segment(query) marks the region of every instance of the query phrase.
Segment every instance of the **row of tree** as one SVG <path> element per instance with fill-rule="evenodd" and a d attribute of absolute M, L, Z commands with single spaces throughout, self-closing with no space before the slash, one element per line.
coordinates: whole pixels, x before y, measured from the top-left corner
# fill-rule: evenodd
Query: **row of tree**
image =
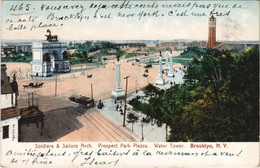
<path fill-rule="evenodd" d="M 27 52 L 19 51 L 17 52 L 12 52 L 5 54 L 5 56 L 4 58 L 2 54 L 1 58 L 1 61 L 4 62 L 31 62 L 32 60 L 32 52 Z"/>
<path fill-rule="evenodd" d="M 102 41 L 98 44 L 96 45 L 92 45 L 95 44 L 91 41 L 86 41 L 82 43 L 75 43 L 69 42 L 68 46 L 68 50 L 73 49 L 77 50 L 75 52 L 71 54 L 68 52 L 64 52 L 63 55 L 63 59 L 65 60 L 69 60 L 72 65 L 74 64 L 78 64 L 89 63 L 93 62 L 93 56 L 90 56 L 89 53 L 94 52 L 100 50 L 100 55 L 94 56 L 97 57 L 98 61 L 101 61 L 101 56 L 104 55 L 113 55 L 107 51 L 113 49 L 117 49 L 120 54 L 123 55 L 123 51 L 119 50 L 116 45 L 117 44 L 106 41 Z M 1 57 L 2 62 L 31 62 L 32 60 L 32 52 L 25 52 L 20 51 L 16 52 L 6 53 L 5 57 Z M 50 62 L 51 59 L 49 54 L 44 54 L 43 57 L 43 61 L 46 62 Z"/>
<path fill-rule="evenodd" d="M 95 45 L 94 46 L 92 41 L 86 41 L 82 43 L 74 43 L 70 42 L 68 45 L 68 49 L 76 49 L 76 52 L 72 53 L 74 54 L 69 54 L 68 52 L 68 57 L 70 61 L 71 64 L 77 64 L 81 63 L 92 62 L 93 60 L 93 56 L 89 56 L 89 53 L 94 52 L 99 50 L 100 52 L 100 54 L 95 56 L 97 57 L 100 62 L 101 60 L 101 55 L 112 55 L 106 51 L 112 49 L 116 49 L 121 53 L 122 51 L 118 49 L 115 43 L 113 43 L 106 41 L 101 41 L 99 44 Z"/>
<path fill-rule="evenodd" d="M 76 49 L 81 51 L 83 50 L 88 52 L 89 50 L 90 52 L 100 49 L 111 49 L 111 48 L 115 49 L 117 48 L 116 44 L 108 41 L 103 41 L 96 43 L 96 45 L 91 41 L 86 41 L 82 43 L 75 43 L 69 42 L 68 47 L 68 49 Z"/>
<path fill-rule="evenodd" d="M 92 42 L 90 41 L 86 41 L 82 43 L 75 43 L 69 42 L 68 47 L 68 49 L 76 49 L 89 50 L 92 46 Z"/>
<path fill-rule="evenodd" d="M 209 49 L 202 55 L 203 59 L 199 60 L 195 58 L 189 66 L 185 75 L 185 82 L 182 84 L 177 84 L 166 90 L 159 91 L 149 84 L 146 89 L 148 94 L 144 97 L 137 97 L 129 102 L 133 106 L 135 110 L 141 111 L 149 117 L 157 120 L 157 124 L 160 125 L 163 123 L 170 127 L 170 136 L 168 136 L 168 141 L 206 141 L 210 142 L 221 141 L 258 141 L 259 131 L 259 49 L 247 49 L 243 52 L 234 52 L 229 50 L 221 51 L 214 49 Z"/>
<path fill-rule="evenodd" d="M 180 55 L 180 57 L 189 58 L 201 58 L 201 56 L 205 55 L 207 51 L 211 50 L 211 48 L 206 48 L 194 47 L 190 47 L 186 49 L 185 48 L 184 53 L 183 51 Z"/>
<path fill-rule="evenodd" d="M 91 57 L 90 55 L 89 57 L 88 52 L 84 51 L 76 51 L 75 53 L 71 54 L 67 53 L 67 56 L 70 62 L 70 64 L 76 64 L 80 63 L 80 64 L 89 62 L 89 63 L 93 61 L 92 55 Z"/>

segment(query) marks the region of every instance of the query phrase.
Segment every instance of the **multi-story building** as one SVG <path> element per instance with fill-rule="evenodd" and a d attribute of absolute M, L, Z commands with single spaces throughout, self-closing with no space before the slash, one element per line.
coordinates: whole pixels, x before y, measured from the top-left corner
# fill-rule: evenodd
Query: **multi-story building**
<path fill-rule="evenodd" d="M 148 43 L 147 42 L 146 47 L 157 47 L 156 43 Z"/>
<path fill-rule="evenodd" d="M 15 46 L 16 53 L 17 52 L 21 51 L 24 52 L 31 52 L 32 46 L 30 45 L 17 45 L 19 46 Z"/>
<path fill-rule="evenodd" d="M 116 43 L 117 47 L 122 48 L 137 48 L 146 47 L 146 44 L 144 43 L 117 43 L 117 45 Z"/>
<path fill-rule="evenodd" d="M 206 41 L 194 41 L 187 43 L 187 47 L 197 47 L 206 48 L 208 46 L 208 42 Z"/>
<path fill-rule="evenodd" d="M 161 47 L 169 48 L 174 49 L 182 49 L 187 48 L 186 43 L 184 42 L 163 42 L 161 45 Z"/>
<path fill-rule="evenodd" d="M 15 52 L 16 51 L 15 46 L 11 46 L 3 45 L 1 47 L 1 55 L 6 55 L 8 53 Z"/>
<path fill-rule="evenodd" d="M 1 54 L 5 54 L 13 52 L 20 52 L 18 51 L 27 52 L 31 52 L 31 47 L 33 46 L 29 45 L 2 45 L 1 48 Z"/>
<path fill-rule="evenodd" d="M 20 110 L 17 106 L 18 85 L 16 81 L 15 74 L 11 83 L 10 79 L 7 75 L 6 70 L 7 69 L 5 64 L 1 64 L 1 111 L 0 132 L 0 138 L 2 142 L 17 142 L 18 140 L 19 131 L 18 125 L 18 121 L 20 118 Z"/>

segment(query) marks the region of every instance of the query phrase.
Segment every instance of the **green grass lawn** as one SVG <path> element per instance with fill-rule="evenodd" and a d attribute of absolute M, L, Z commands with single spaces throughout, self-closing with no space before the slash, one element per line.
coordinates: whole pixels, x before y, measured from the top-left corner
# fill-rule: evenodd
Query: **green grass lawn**
<path fill-rule="evenodd" d="M 82 63 L 82 66 L 94 66 L 101 65 L 105 65 L 105 63 L 99 62 L 94 62 L 90 63 Z M 71 67 L 81 67 L 81 64 L 73 64 L 75 65 L 71 65 Z"/>
<path fill-rule="evenodd" d="M 172 58 L 173 63 L 182 63 L 180 64 L 184 63 L 188 62 L 188 63 L 192 61 L 194 59 L 180 58 Z M 157 65 L 160 63 L 157 61 L 148 61 L 150 62 L 145 62 L 145 64 L 150 64 Z M 165 62 L 165 59 L 162 59 L 163 62 Z"/>
<path fill-rule="evenodd" d="M 137 56 L 144 55 L 143 53 L 128 53 L 125 58 L 129 58 Z"/>

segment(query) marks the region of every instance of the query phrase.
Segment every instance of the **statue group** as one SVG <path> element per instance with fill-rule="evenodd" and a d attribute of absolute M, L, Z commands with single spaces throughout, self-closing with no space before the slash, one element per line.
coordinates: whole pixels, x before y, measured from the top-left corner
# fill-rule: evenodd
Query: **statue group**
<path fill-rule="evenodd" d="M 51 31 L 48 29 L 47 31 L 48 35 L 44 35 L 48 38 L 45 39 L 48 41 L 58 41 L 58 36 L 56 35 L 51 35 Z"/>

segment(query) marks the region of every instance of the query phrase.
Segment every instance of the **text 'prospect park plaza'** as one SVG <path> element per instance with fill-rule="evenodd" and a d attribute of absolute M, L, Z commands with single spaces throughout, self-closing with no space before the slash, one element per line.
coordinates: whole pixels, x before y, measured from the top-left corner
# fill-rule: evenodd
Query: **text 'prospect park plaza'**
<path fill-rule="evenodd" d="M 238 141 L 258 141 L 258 75 L 259 43 L 252 41 L 239 41 L 229 42 L 218 40 L 217 17 L 212 15 L 206 18 L 207 26 L 207 40 L 91 40 L 80 41 L 72 40 L 60 40 L 61 33 L 57 30 L 46 29 L 41 40 L 20 43 L 2 42 L 1 55 L 1 137 L 4 141 L 27 142 L 142 142 L 169 142 Z M 238 129 L 235 123 L 242 123 Z"/>

